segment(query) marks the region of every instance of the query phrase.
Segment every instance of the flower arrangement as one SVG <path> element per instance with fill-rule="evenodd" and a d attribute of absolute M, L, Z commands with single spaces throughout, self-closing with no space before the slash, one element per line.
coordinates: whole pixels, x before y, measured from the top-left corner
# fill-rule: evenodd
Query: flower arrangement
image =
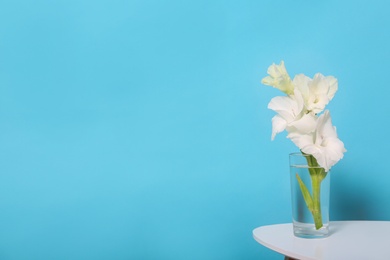
<path fill-rule="evenodd" d="M 346 151 L 343 143 L 337 136 L 336 129 L 332 124 L 331 116 L 328 110 L 324 111 L 325 107 L 333 98 L 338 88 L 338 82 L 336 78 L 332 76 L 325 76 L 319 73 L 315 74 L 313 78 L 309 78 L 303 74 L 298 74 L 292 80 L 287 72 L 283 60 L 279 65 L 273 64 L 267 69 L 268 76 L 262 79 L 262 84 L 271 86 L 280 90 L 286 94 L 285 96 L 278 96 L 271 99 L 268 108 L 278 113 L 272 119 L 272 135 L 271 139 L 273 140 L 277 134 L 285 130 L 288 132 L 287 136 L 300 150 L 303 154 L 307 155 L 308 166 L 313 167 L 309 169 L 310 176 L 312 183 L 312 195 L 301 180 L 298 174 L 296 176 L 305 202 L 313 217 L 316 229 L 322 228 L 319 196 L 320 192 L 321 182 L 326 176 L 330 169 L 341 159 Z"/>

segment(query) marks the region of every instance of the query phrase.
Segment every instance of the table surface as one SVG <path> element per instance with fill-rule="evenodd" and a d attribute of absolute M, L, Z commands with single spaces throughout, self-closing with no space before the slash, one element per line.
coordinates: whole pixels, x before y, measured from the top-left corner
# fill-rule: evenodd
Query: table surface
<path fill-rule="evenodd" d="M 294 236 L 292 224 L 281 224 L 265 226 L 260 227 L 253 230 L 253 237 L 259 243 L 269 248 L 286 256 L 303 260 L 334 260 L 357 259 L 368 259 L 373 260 L 390 259 L 390 221 L 336 221 L 329 224 L 330 234 L 327 238 L 313 239 L 298 238 Z"/>

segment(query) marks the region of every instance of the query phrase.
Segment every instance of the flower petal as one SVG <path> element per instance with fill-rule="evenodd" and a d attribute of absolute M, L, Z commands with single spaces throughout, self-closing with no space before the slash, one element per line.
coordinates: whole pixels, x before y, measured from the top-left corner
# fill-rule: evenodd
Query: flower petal
<path fill-rule="evenodd" d="M 284 131 L 287 125 L 286 119 L 285 121 L 281 116 L 277 115 L 272 118 L 272 133 L 271 140 L 275 140 L 274 139 L 276 135 L 276 134 L 281 132 Z"/>
<path fill-rule="evenodd" d="M 313 114 L 309 113 L 309 114 L 302 115 L 304 116 L 298 120 L 291 122 L 288 126 L 288 127 L 292 127 L 296 130 L 293 130 L 304 134 L 314 132 L 316 128 L 317 123 L 316 119 L 317 119 Z"/>
<path fill-rule="evenodd" d="M 306 147 L 313 146 L 313 134 L 302 134 L 298 132 L 292 132 L 287 135 L 287 138 L 291 139 L 291 140 L 299 149 L 303 151 Z"/>

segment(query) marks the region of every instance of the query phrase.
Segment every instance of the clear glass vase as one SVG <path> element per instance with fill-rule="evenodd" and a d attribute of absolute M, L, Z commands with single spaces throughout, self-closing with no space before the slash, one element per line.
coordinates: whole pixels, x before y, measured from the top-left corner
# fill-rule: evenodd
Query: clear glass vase
<path fill-rule="evenodd" d="M 299 153 L 292 153 L 290 156 L 290 168 L 291 188 L 292 208 L 293 230 L 295 236 L 305 238 L 318 238 L 327 237 L 329 233 L 329 206 L 330 184 L 330 171 L 325 173 L 325 170 L 319 166 L 314 157 L 310 155 Z"/>

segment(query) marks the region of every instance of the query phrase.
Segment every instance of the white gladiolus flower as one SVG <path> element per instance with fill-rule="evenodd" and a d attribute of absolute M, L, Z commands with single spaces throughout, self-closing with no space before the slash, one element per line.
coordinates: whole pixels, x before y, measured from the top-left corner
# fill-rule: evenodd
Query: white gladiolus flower
<path fill-rule="evenodd" d="M 313 133 L 309 134 L 302 134 L 298 132 L 290 133 L 287 137 L 291 139 L 301 150 L 303 152 L 307 154 L 313 155 L 316 159 L 319 165 L 324 168 L 327 173 L 332 166 L 336 164 L 339 160 L 343 158 L 343 154 L 346 150 L 342 141 L 338 137 L 336 132 L 336 128 L 332 124 L 332 123 L 329 111 L 325 111 L 318 119 L 316 129 Z"/>
<path fill-rule="evenodd" d="M 291 79 L 287 72 L 283 61 L 281 61 L 280 65 L 273 64 L 268 68 L 267 73 L 270 75 L 262 79 L 262 83 L 266 85 L 272 86 L 280 90 L 289 95 L 293 93 L 294 89 Z"/>
<path fill-rule="evenodd" d="M 332 76 L 328 76 L 326 77 L 319 73 L 316 73 L 313 79 L 312 79 L 302 74 L 300 74 L 294 77 L 293 83 L 301 92 L 304 99 L 306 108 L 315 114 L 322 112 L 325 108 L 325 107 L 334 96 L 338 88 L 338 84 L 337 79 Z"/>
<path fill-rule="evenodd" d="M 316 124 L 316 119 L 314 115 L 306 113 L 302 96 L 298 89 L 294 90 L 294 95 L 286 96 L 279 96 L 272 99 L 268 105 L 268 108 L 273 110 L 279 114 L 272 118 L 272 140 L 275 138 L 276 134 L 281 132 L 285 130 L 285 129 L 289 132 L 298 132 L 303 134 L 313 132 L 315 128 Z"/>
<path fill-rule="evenodd" d="M 306 157 L 307 164 L 310 175 L 311 183 L 311 192 L 307 187 L 297 172 L 296 176 L 300 189 L 308 210 L 311 212 L 314 222 L 315 229 L 318 230 L 323 227 L 321 210 L 320 191 L 321 183 L 327 175 L 328 171 L 341 159 L 346 151 L 343 143 L 337 136 L 336 129 L 332 124 L 329 111 L 325 111 L 322 115 L 318 115 L 324 110 L 326 105 L 332 100 L 338 88 L 338 84 L 337 79 L 332 76 L 326 77 L 319 73 L 315 74 L 314 78 L 312 79 L 302 74 L 295 76 L 293 82 L 284 67 L 284 63 L 282 60 L 280 65 L 273 64 L 269 67 L 267 73 L 270 75 L 261 80 L 263 84 L 272 86 L 279 89 L 288 95 L 286 96 L 279 96 L 272 99 L 268 105 L 268 108 L 274 110 L 277 114 L 272 119 L 272 141 L 276 134 L 286 130 L 288 133 L 287 137 L 290 138 Z"/>
<path fill-rule="evenodd" d="M 312 79 L 302 74 L 295 76 L 293 82 L 285 69 L 283 60 L 279 65 L 272 64 L 266 72 L 270 75 L 261 80 L 263 84 L 272 86 L 279 89 L 288 95 L 286 96 L 279 96 L 272 99 L 268 105 L 268 108 L 274 110 L 277 114 L 272 119 L 272 134 L 271 139 L 273 140 L 277 134 L 285 130 L 288 132 L 288 136 L 299 148 L 303 153 L 311 155 L 317 160 L 317 163 L 327 171 L 341 159 L 345 150 L 343 142 L 338 139 L 335 127 L 332 124 L 329 111 L 320 116 L 319 115 L 333 98 L 338 88 L 338 82 L 336 78 L 332 76 L 325 76 L 319 73 L 315 74 Z"/>

